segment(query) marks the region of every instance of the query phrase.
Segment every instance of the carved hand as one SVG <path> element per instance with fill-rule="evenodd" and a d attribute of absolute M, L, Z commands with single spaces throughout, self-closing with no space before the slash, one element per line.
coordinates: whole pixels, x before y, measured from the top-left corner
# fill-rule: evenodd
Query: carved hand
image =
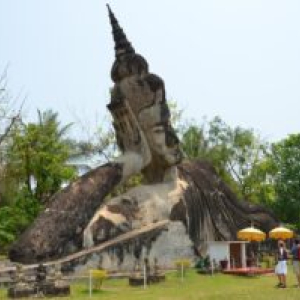
<path fill-rule="evenodd" d="M 127 177 L 138 173 L 151 162 L 152 157 L 150 149 L 147 140 L 143 131 L 141 128 L 139 123 L 126 101 L 124 101 L 124 113 L 121 119 L 119 115 L 118 121 L 119 125 L 118 134 L 123 143 L 124 154 L 119 158 L 118 157 L 117 161 L 124 163 L 124 175 L 127 179 Z"/>

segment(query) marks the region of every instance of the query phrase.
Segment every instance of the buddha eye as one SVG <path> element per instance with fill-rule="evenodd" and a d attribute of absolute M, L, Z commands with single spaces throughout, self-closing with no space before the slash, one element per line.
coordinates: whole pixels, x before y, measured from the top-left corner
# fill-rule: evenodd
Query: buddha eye
<path fill-rule="evenodd" d="M 164 133 L 165 131 L 164 127 L 162 126 L 158 126 L 160 127 L 154 127 L 152 131 L 157 134 Z"/>

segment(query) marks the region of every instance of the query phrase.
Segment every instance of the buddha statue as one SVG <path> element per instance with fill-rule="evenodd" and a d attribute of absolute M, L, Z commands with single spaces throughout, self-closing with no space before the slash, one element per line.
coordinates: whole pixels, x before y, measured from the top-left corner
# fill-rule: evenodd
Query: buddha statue
<path fill-rule="evenodd" d="M 84 246 L 89 247 L 106 241 L 114 236 L 149 225 L 162 220 L 172 220 L 169 226 L 169 234 L 163 233 L 157 241 L 148 246 L 147 255 L 162 257 L 167 250 L 169 258 L 165 263 L 170 265 L 178 254 L 187 256 L 191 255 L 191 249 L 203 248 L 206 241 L 223 240 L 235 240 L 237 230 L 247 225 L 251 219 L 259 223 L 261 227 L 266 229 L 271 226 L 274 219 L 265 209 L 237 200 L 235 196 L 218 176 L 213 168 L 209 163 L 201 161 L 185 161 L 179 145 L 179 140 L 170 122 L 170 112 L 167 104 L 165 88 L 163 80 L 155 74 L 150 73 L 146 60 L 140 55 L 136 54 L 110 9 L 109 13 L 115 42 L 116 58 L 112 68 L 111 76 L 115 84 L 112 90 L 111 102 L 108 107 L 113 117 L 118 144 L 123 154 L 118 161 L 123 163 L 127 176 L 141 172 L 146 183 L 131 190 L 120 196 L 113 198 L 106 205 L 101 205 L 96 213 L 84 231 Z M 174 240 L 179 238 L 179 244 Z M 130 251 L 136 253 L 135 249 Z"/>
<path fill-rule="evenodd" d="M 110 268 L 113 263 L 111 252 L 118 256 L 117 265 L 126 267 L 126 263 L 131 262 L 127 269 L 132 269 L 134 258 L 147 257 L 151 259 L 157 256 L 163 266 L 171 265 L 177 257 L 193 256 L 196 249 L 203 248 L 208 241 L 236 240 L 236 232 L 253 221 L 260 229 L 267 231 L 273 227 L 277 221 L 273 214 L 264 208 L 238 199 L 230 189 L 218 176 L 212 165 L 205 161 L 190 161 L 185 159 L 180 147 L 180 143 L 171 123 L 164 82 L 160 77 L 150 72 L 146 59 L 137 53 L 127 38 L 110 8 L 108 7 L 115 47 L 115 58 L 110 75 L 114 83 L 111 94 L 111 101 L 107 106 L 112 116 L 117 142 L 121 155 L 115 161 L 99 167 L 86 174 L 55 195 L 45 210 L 12 247 L 10 251 L 10 259 L 27 263 L 38 262 L 62 257 L 82 249 L 105 243 L 130 232 L 134 233 L 125 242 L 109 244 L 114 251 L 107 249 L 101 253 L 105 268 Z M 125 193 L 107 200 L 107 196 L 115 188 L 137 174 L 142 174 L 144 183 L 129 190 Z M 153 226 L 164 221 L 164 225 L 153 230 Z"/>

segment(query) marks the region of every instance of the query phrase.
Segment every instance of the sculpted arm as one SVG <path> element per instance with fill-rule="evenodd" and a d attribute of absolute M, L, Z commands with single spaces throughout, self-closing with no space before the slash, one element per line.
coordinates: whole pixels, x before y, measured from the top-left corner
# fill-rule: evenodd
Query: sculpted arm
<path fill-rule="evenodd" d="M 130 176 L 140 172 L 151 160 L 151 154 L 144 133 L 140 129 L 139 124 L 126 102 L 122 102 L 122 106 L 120 106 L 113 113 L 118 141 L 121 142 L 120 147 L 122 154 L 116 161 L 99 167 L 89 172 L 72 183 L 67 187 L 53 196 L 49 201 L 48 207 L 40 214 L 32 225 L 23 233 L 18 241 L 11 247 L 9 256 L 12 260 L 24 263 L 31 263 L 60 257 L 81 248 L 83 243 L 83 231 L 89 223 L 97 209 L 103 204 L 106 196 L 119 184 L 127 180 Z"/>
<path fill-rule="evenodd" d="M 122 165 L 122 178 L 121 183 L 126 181 L 130 176 L 140 173 L 151 161 L 151 152 L 147 141 L 144 133 L 141 129 L 140 125 L 136 117 L 133 113 L 131 109 L 126 100 L 120 103 L 116 104 L 111 104 L 107 107 L 110 109 L 114 119 L 114 124 L 118 145 L 122 153 L 115 161 Z"/>

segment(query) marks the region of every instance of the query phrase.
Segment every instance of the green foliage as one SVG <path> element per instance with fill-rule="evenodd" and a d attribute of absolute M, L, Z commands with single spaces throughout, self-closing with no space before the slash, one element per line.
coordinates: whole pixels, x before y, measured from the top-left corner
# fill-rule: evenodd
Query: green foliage
<path fill-rule="evenodd" d="M 300 228 L 300 134 L 289 135 L 286 139 L 272 145 L 272 160 L 273 168 L 277 171 L 274 177 L 274 183 L 276 194 L 276 201 L 273 206 L 275 211 L 283 222 L 296 224 L 299 230 Z"/>
<path fill-rule="evenodd" d="M 24 231 L 34 220 L 41 208 L 41 203 L 45 202 L 57 191 L 61 188 L 62 183 L 73 178 L 75 174 L 73 168 L 65 166 L 65 162 L 69 156 L 70 150 L 70 146 L 64 141 L 64 136 L 70 125 L 62 127 L 58 121 L 58 115 L 50 110 L 42 113 L 38 111 L 38 123 L 19 124 L 11 129 L 9 143 L 6 143 L 5 164 L 2 165 L 1 174 L 1 193 L 2 205 L 0 208 L 0 247 L 4 251 L 10 243 L 14 241 L 22 231 Z"/>
<path fill-rule="evenodd" d="M 5 251 L 8 245 L 14 241 L 20 233 L 24 231 L 32 222 L 37 215 L 41 208 L 41 205 L 38 200 L 32 197 L 26 190 L 22 190 L 18 195 L 13 204 L 0 207 L 0 250 Z"/>
<path fill-rule="evenodd" d="M 244 129 L 240 127 L 232 128 L 218 117 L 217 117 L 208 122 L 203 122 L 200 126 L 194 123 L 187 126 L 183 133 L 182 146 L 185 152 L 189 158 L 198 158 L 208 160 L 213 164 L 219 174 L 231 187 L 239 196 L 252 202 L 259 203 L 272 208 L 281 221 L 295 226 L 300 230 L 300 134 L 291 135 L 280 142 L 276 143 L 271 146 L 262 140 L 250 129 Z"/>
<path fill-rule="evenodd" d="M 7 66 L 0 76 L 0 205 L 4 205 L 9 203 L 10 199 L 13 198 L 14 192 L 17 188 L 14 180 L 11 180 L 10 175 L 7 168 L 7 161 L 9 152 L 8 149 L 11 142 L 11 131 L 15 128 L 19 126 L 21 119 L 20 113 L 21 109 L 15 110 L 16 102 L 12 97 L 7 86 Z"/>
<path fill-rule="evenodd" d="M 84 156 L 95 155 L 97 152 L 103 159 L 110 162 L 113 158 L 119 154 L 116 141 L 114 130 L 109 117 L 105 116 L 104 120 L 103 120 L 101 125 L 98 126 L 96 131 L 86 139 L 82 140 L 66 139 L 66 142 L 69 146 L 71 150 L 70 154 L 71 158 L 75 158 L 79 156 Z"/>
<path fill-rule="evenodd" d="M 208 255 L 203 258 L 201 256 L 196 263 L 195 266 L 196 269 L 201 270 L 202 270 L 210 268 L 210 263 L 211 265 L 210 258 Z"/>
<path fill-rule="evenodd" d="M 38 111 L 39 119 L 38 123 L 23 124 L 23 126 L 16 129 L 13 134 L 13 142 L 10 151 L 9 167 L 14 178 L 17 178 L 18 182 L 25 185 L 28 192 L 36 198 L 41 200 L 42 202 L 47 200 L 52 195 L 61 188 L 62 183 L 73 178 L 75 174 L 73 168 L 65 166 L 65 162 L 69 156 L 70 150 L 69 146 L 63 139 L 64 135 L 70 126 L 70 124 L 61 128 L 60 124 L 57 119 L 59 116 L 51 111 L 42 112 Z"/>
<path fill-rule="evenodd" d="M 240 127 L 232 128 L 218 117 L 214 117 L 210 122 L 205 121 L 200 125 L 193 123 L 187 126 L 183 133 L 182 144 L 183 149 L 189 158 L 198 158 L 208 160 L 213 164 L 216 169 L 218 174 L 224 179 L 239 196 L 254 202 L 260 202 L 260 198 L 263 197 L 267 203 L 273 195 L 273 191 L 270 185 L 261 186 L 261 181 L 267 177 L 268 161 L 266 160 L 269 146 L 256 135 L 252 129 L 244 129 Z"/>

